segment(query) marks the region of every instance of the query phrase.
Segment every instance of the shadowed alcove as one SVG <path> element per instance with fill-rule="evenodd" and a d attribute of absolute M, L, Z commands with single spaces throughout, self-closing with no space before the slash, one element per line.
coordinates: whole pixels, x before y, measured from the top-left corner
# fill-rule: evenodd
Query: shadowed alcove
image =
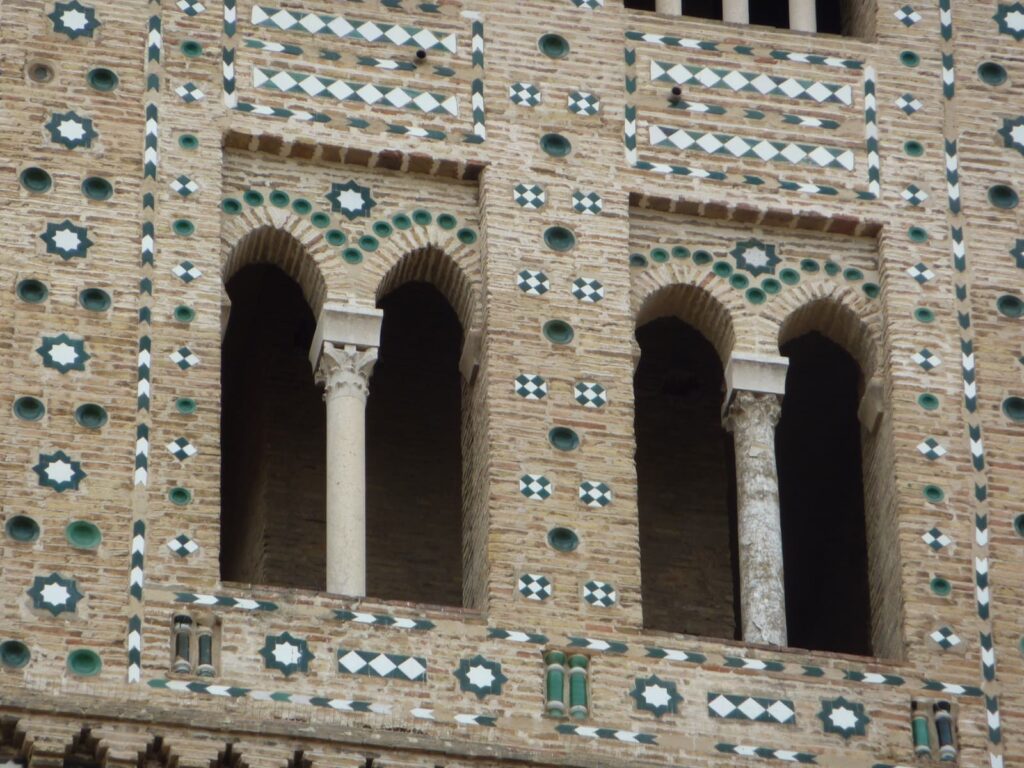
<path fill-rule="evenodd" d="M 325 408 L 307 356 L 316 322 L 298 284 L 275 266 L 260 262 L 240 269 L 225 285 L 232 307 L 222 350 L 222 476 L 221 575 L 224 580 L 313 589 L 325 588 Z"/>
<path fill-rule="evenodd" d="M 462 381 L 458 366 L 462 345 L 462 328 L 455 312 L 439 289 L 426 282 L 407 282 L 384 296 L 378 303 L 384 313 L 379 356 L 372 376 L 366 417 L 367 455 L 367 592 L 376 597 L 446 605 L 462 605 L 462 476 L 461 433 Z"/>
<path fill-rule="evenodd" d="M 871 655 L 871 616 L 861 452 L 861 430 L 858 418 L 861 372 L 857 362 L 841 347 L 814 330 L 786 342 L 779 351 L 790 359 L 781 418 L 775 432 L 785 570 L 786 609 L 790 647 Z"/>
<path fill-rule="evenodd" d="M 644 624 L 647 628 L 731 639 L 738 637 L 739 617 L 734 465 L 732 437 L 722 427 L 723 369 L 715 348 L 694 328 L 675 317 L 662 317 L 643 324 L 636 333 L 642 355 L 634 378 L 636 451 Z"/>

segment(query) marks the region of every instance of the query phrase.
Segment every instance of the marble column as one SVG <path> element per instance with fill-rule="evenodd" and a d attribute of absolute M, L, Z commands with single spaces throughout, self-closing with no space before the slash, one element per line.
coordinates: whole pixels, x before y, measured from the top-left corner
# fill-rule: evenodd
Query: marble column
<path fill-rule="evenodd" d="M 379 309 L 351 304 L 328 304 L 320 313 L 309 355 L 317 383 L 323 386 L 326 406 L 326 514 L 327 592 L 358 597 L 366 595 L 366 502 L 365 411 L 371 374 L 377 359 L 383 315 Z"/>
<path fill-rule="evenodd" d="M 723 0 L 723 21 L 735 23 L 749 24 L 749 13 L 748 0 Z"/>
<path fill-rule="evenodd" d="M 681 15 L 682 11 L 682 0 L 656 0 L 656 13 L 674 15 Z"/>
<path fill-rule="evenodd" d="M 789 11 L 790 29 L 796 31 L 817 32 L 816 7 L 815 0 L 789 0 Z"/>
<path fill-rule="evenodd" d="M 739 563 L 743 638 L 746 642 L 785 646 L 787 641 L 782 543 L 775 447 L 775 427 L 781 413 L 780 397 L 776 394 L 741 390 L 735 391 L 725 419 L 726 428 L 733 433 L 735 450 Z"/>
<path fill-rule="evenodd" d="M 366 593 L 365 409 L 369 391 L 369 382 L 378 352 L 376 347 L 360 349 L 353 345 L 337 346 L 325 341 L 316 374 L 317 383 L 323 385 L 327 425 L 326 488 L 326 510 L 327 592 L 363 597 Z"/>

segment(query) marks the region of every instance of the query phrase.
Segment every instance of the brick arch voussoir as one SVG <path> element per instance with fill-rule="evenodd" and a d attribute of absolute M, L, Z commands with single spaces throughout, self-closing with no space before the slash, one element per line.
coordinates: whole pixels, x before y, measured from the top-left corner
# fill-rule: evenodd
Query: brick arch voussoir
<path fill-rule="evenodd" d="M 712 344 L 724 367 L 737 345 L 737 339 L 741 334 L 745 343 L 756 343 L 758 328 L 757 318 L 744 312 L 744 308 L 731 287 L 715 276 L 676 264 L 667 264 L 646 270 L 633 281 L 631 303 L 636 328 L 660 317 L 674 316 L 696 329 Z"/>
<path fill-rule="evenodd" d="M 881 307 L 879 302 L 871 300 L 853 288 L 824 280 L 802 284 L 784 292 L 778 297 L 784 301 L 778 308 L 776 337 L 780 348 L 789 341 L 809 332 L 817 331 L 847 351 L 859 365 L 865 382 L 870 381 L 878 370 L 880 350 Z"/>
<path fill-rule="evenodd" d="M 372 282 L 376 284 L 375 299 L 378 302 L 394 290 L 409 282 L 426 282 L 438 289 L 449 303 L 459 319 L 465 337 L 482 327 L 482 303 L 480 299 L 482 280 L 480 251 L 476 245 L 465 245 L 453 234 L 432 226 L 428 228 L 414 227 L 394 234 L 381 242 L 380 248 L 366 259 L 371 272 Z"/>
<path fill-rule="evenodd" d="M 306 218 L 264 207 L 248 210 L 236 217 L 232 217 L 222 233 L 222 249 L 221 278 L 224 285 L 241 269 L 252 264 L 262 263 L 276 266 L 298 283 L 311 310 L 317 317 L 328 298 L 328 282 L 324 273 L 324 262 L 333 257 L 333 250 L 324 239 L 322 231 L 312 226 Z"/>

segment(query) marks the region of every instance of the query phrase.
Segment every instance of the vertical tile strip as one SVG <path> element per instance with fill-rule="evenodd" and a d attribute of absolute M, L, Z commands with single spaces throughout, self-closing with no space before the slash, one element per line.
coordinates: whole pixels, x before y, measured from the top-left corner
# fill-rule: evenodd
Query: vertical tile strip
<path fill-rule="evenodd" d="M 989 563 L 988 528 L 988 485 L 981 420 L 978 408 L 973 345 L 975 336 L 972 324 L 966 241 L 964 235 L 966 220 L 962 210 L 960 186 L 955 100 L 955 67 L 951 0 L 940 0 L 940 28 L 942 40 L 942 72 L 944 103 L 944 129 L 948 214 L 954 272 L 954 299 L 960 333 L 962 382 L 964 391 L 963 412 L 971 457 L 975 490 L 974 520 L 975 534 L 972 550 L 974 570 L 976 609 L 979 620 L 979 642 L 981 653 L 981 686 L 985 700 L 988 728 L 987 734 L 990 768 L 1003 768 L 1003 751 L 995 652 L 988 577 Z"/>
<path fill-rule="evenodd" d="M 145 541 L 150 439 L 150 428 L 153 270 L 155 253 L 155 213 L 157 174 L 159 162 L 159 99 L 161 72 L 162 38 L 161 0 L 150 0 L 144 71 L 145 82 L 144 105 L 145 120 L 141 193 L 141 218 L 138 300 L 137 404 L 135 457 L 133 480 L 132 521 L 130 541 L 129 616 L 127 632 L 128 683 L 141 683 L 141 668 Z"/>

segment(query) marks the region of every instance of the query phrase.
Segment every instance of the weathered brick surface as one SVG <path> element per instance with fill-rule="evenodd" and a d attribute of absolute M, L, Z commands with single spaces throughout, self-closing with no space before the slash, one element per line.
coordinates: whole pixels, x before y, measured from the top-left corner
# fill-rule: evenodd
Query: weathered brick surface
<path fill-rule="evenodd" d="M 874 33 L 860 40 L 630 12 L 611 0 L 592 10 L 564 0 L 345 3 L 281 0 L 274 7 L 456 34 L 456 53 L 434 48 L 412 69 L 416 47 L 253 24 L 254 0 L 213 0 L 193 16 L 187 2 L 85 3 L 101 23 L 88 34 L 68 36 L 47 15 L 69 4 L 24 0 L 0 6 L 0 196 L 4 204 L 0 268 L 0 384 L 10 405 L 0 411 L 0 517 L 32 516 L 41 531 L 32 544 L 0 537 L 0 640 L 24 641 L 32 656 L 26 667 L 0 666 L 0 713 L 19 720 L 0 745 L 0 755 L 56 766 L 83 725 L 92 727 L 101 763 L 135 765 L 157 735 L 181 766 L 215 763 L 228 742 L 247 766 L 280 766 L 300 749 L 314 764 L 411 766 L 752 764 L 717 745 L 737 744 L 814 754 L 819 764 L 852 767 L 911 763 L 910 700 L 954 702 L 961 765 L 1018 765 L 1024 723 L 1020 514 L 1022 427 L 1003 412 L 1005 398 L 1024 395 L 1019 320 L 997 309 L 1001 296 L 1020 296 L 1019 213 L 989 204 L 989 186 L 1021 186 L 1021 150 L 997 131 L 1020 114 L 1020 44 L 994 18 L 1016 7 L 1006 3 L 918 3 L 919 22 L 903 24 L 896 0 L 860 3 L 856 25 Z M 431 281 L 454 307 L 467 342 L 462 399 L 462 540 L 424 541 L 424 558 L 462 559 L 462 608 L 221 582 L 220 469 L 220 353 L 228 302 L 223 283 L 248 262 L 274 262 L 299 283 L 314 315 L 327 303 L 373 304 L 406 281 Z M 820 330 L 849 351 L 880 398 L 882 416 L 862 440 L 875 659 L 762 647 L 657 630 L 641 598 L 686 589 L 696 568 L 682 557 L 659 574 L 644 557 L 637 508 L 633 390 L 638 324 L 673 314 L 703 333 L 723 361 L 734 351 L 772 354 L 803 331 Z M 669 104 L 671 82 L 651 79 L 651 61 L 813 80 L 849 88 L 849 105 L 684 84 L 682 98 L 725 109 L 708 115 Z M 589 645 L 578 637 L 618 644 L 588 646 L 590 717 L 579 725 L 615 729 L 619 740 L 561 733 L 544 713 L 544 649 Z M 849 153 L 854 170 L 651 145 L 651 125 L 788 143 L 825 144 Z M 260 87 L 256 68 L 458 96 L 457 116 Z M 171 675 L 171 617 L 183 612 L 218 623 L 215 678 Z M 426 658 L 426 682 L 338 672 L 339 648 Z M 709 717 L 710 693 L 785 699 L 796 709 L 795 723 L 748 722 Z M 739 269 L 732 249 L 751 238 L 776 247 L 778 291 L 753 304 L 748 293 L 768 278 Z M 288 675 L 266 667 L 259 650 L 284 631 L 309 643 L 309 670 Z M 85 595 L 72 613 L 35 608 L 27 589 L 55 571 Z M 629 697 L 637 679 L 653 675 L 679 686 L 678 712 L 657 718 Z M 847 739 L 822 729 L 822 705 L 839 696 L 866 707 L 867 731 Z M 480 700 L 452 672 L 478 654 L 501 665 L 503 689 Z M 370 189 L 377 206 L 353 220 L 329 209 L 330 185 L 351 180 Z M 89 147 L 62 147 L 45 127 L 54 112 L 90 118 L 97 134 Z M 61 492 L 41 484 L 35 466 L 58 450 L 80 464 L 86 478 Z M 84 258 L 50 251 L 40 234 L 65 220 L 87 229 L 92 244 Z M 85 367 L 61 373 L 35 350 L 62 333 L 85 344 Z M 880 187 L 872 193 L 864 87 L 875 80 Z M 343 610 L 433 622 L 432 630 L 368 625 L 336 617 Z M 95 551 L 69 547 L 64 528 L 74 519 L 96 523 L 104 539 Z M 293 536 L 293 567 L 315 569 L 322 542 L 268 528 L 265 535 Z M 375 223 L 427 210 L 430 220 L 359 244 Z M 586 604 L 580 590 L 591 579 L 613 584 L 619 602 L 606 610 Z M 82 647 L 98 652 L 104 667 L 95 678 L 70 673 L 67 656 Z M 189 605 L 183 594 L 272 602 L 274 610 Z M 577 489 L 582 481 L 603 481 L 614 496 L 604 508 L 581 505 Z M 528 601 L 515 588 L 524 572 L 551 580 L 551 598 Z M 99 431 L 77 425 L 73 413 L 84 402 L 101 404 L 110 418 Z M 544 475 L 554 486 L 550 499 L 533 501 L 518 491 L 523 474 Z M 565 555 L 545 543 L 555 524 L 574 528 L 581 546 Z M 604 386 L 608 404 L 592 410 L 574 400 L 577 381 Z M 522 372 L 546 378 L 548 396 L 526 401 L 514 392 Z M 551 290 L 534 297 L 516 287 L 521 270 L 544 271 Z M 547 439 L 554 426 L 571 427 L 582 439 L 575 452 L 558 452 Z M 543 186 L 547 203 L 535 211 L 514 201 L 516 184 Z M 38 304 L 18 299 L 15 286 L 28 277 L 46 283 L 49 298 Z M 53 189 L 30 193 L 18 178 L 31 165 L 49 171 Z M 542 238 L 554 224 L 574 230 L 576 246 L 557 253 Z M 569 40 L 568 57 L 548 59 L 536 44 L 549 31 Z M 12 402 L 28 394 L 45 402 L 41 421 L 19 419 Z M 573 90 L 600 98 L 597 115 L 574 114 L 565 107 Z M 113 182 L 109 201 L 87 199 L 79 185 L 93 175 Z M 572 344 L 552 345 L 541 329 L 552 318 L 573 326 Z M 564 159 L 540 151 L 540 137 L 563 133 L 574 147 Z M 95 66 L 117 71 L 119 87 L 100 93 L 86 81 Z M 572 295 L 576 278 L 600 281 L 604 299 L 590 304 Z M 974 72 L 984 60 L 1007 67 L 1007 83 L 987 86 Z M 86 287 L 107 291 L 112 308 L 94 313 L 78 303 Z M 508 99 L 513 83 L 533 84 L 542 100 L 529 108 Z M 595 216 L 574 211 L 573 192 L 599 194 L 604 208 Z M 944 652 L 929 636 L 942 626 L 954 630 L 961 643 Z M 181 558 L 164 545 L 185 532 L 199 551 Z M 164 447 L 183 436 L 198 452 L 181 462 Z M 705 574 L 724 601 L 726 567 L 717 561 Z M 291 204 L 298 198 L 331 217 L 325 228 Z M 834 129 L 794 125 L 784 115 L 839 122 Z M 27 73 L 38 62 L 53 67 L 53 80 L 34 83 Z M 187 283 L 171 270 L 185 260 L 203 273 Z M 185 371 L 171 356 L 184 346 L 200 360 Z M 188 197 L 170 187 L 183 174 L 199 185 Z M 191 491 L 191 503 L 174 505 L 167 493 L 178 485 Z M 950 541 L 932 548 L 921 537 L 935 527 Z M 177 92 L 191 83 L 205 96 L 188 104 Z M 918 448 L 930 438 L 944 451 L 932 461 Z M 778 52 L 837 57 L 837 61 L 799 61 Z M 141 663 L 134 661 L 134 620 L 141 622 Z M 928 194 L 920 206 L 906 201 L 909 184 Z M 952 584 L 948 597 L 932 593 L 935 576 Z M 643 163 L 702 169 L 687 176 Z M 396 568 L 387 592 L 398 595 L 404 575 Z M 269 201 L 272 189 L 289 193 L 285 208 Z M 178 412 L 181 397 L 196 399 L 194 414 Z M 182 54 L 185 40 L 203 46 L 197 58 Z M 411 533 L 379 530 L 382 545 Z M 652 647 L 697 654 L 677 661 Z M 330 228 L 345 232 L 343 246 L 325 239 Z M 181 218 L 195 225 L 191 236 L 174 231 Z M 933 411 L 918 404 L 926 392 L 939 399 Z M 300 47 L 271 50 L 245 40 Z M 729 637 L 725 623 L 701 631 Z M 748 281 L 737 286 L 717 262 Z M 922 367 L 923 349 L 942 360 Z"/>

